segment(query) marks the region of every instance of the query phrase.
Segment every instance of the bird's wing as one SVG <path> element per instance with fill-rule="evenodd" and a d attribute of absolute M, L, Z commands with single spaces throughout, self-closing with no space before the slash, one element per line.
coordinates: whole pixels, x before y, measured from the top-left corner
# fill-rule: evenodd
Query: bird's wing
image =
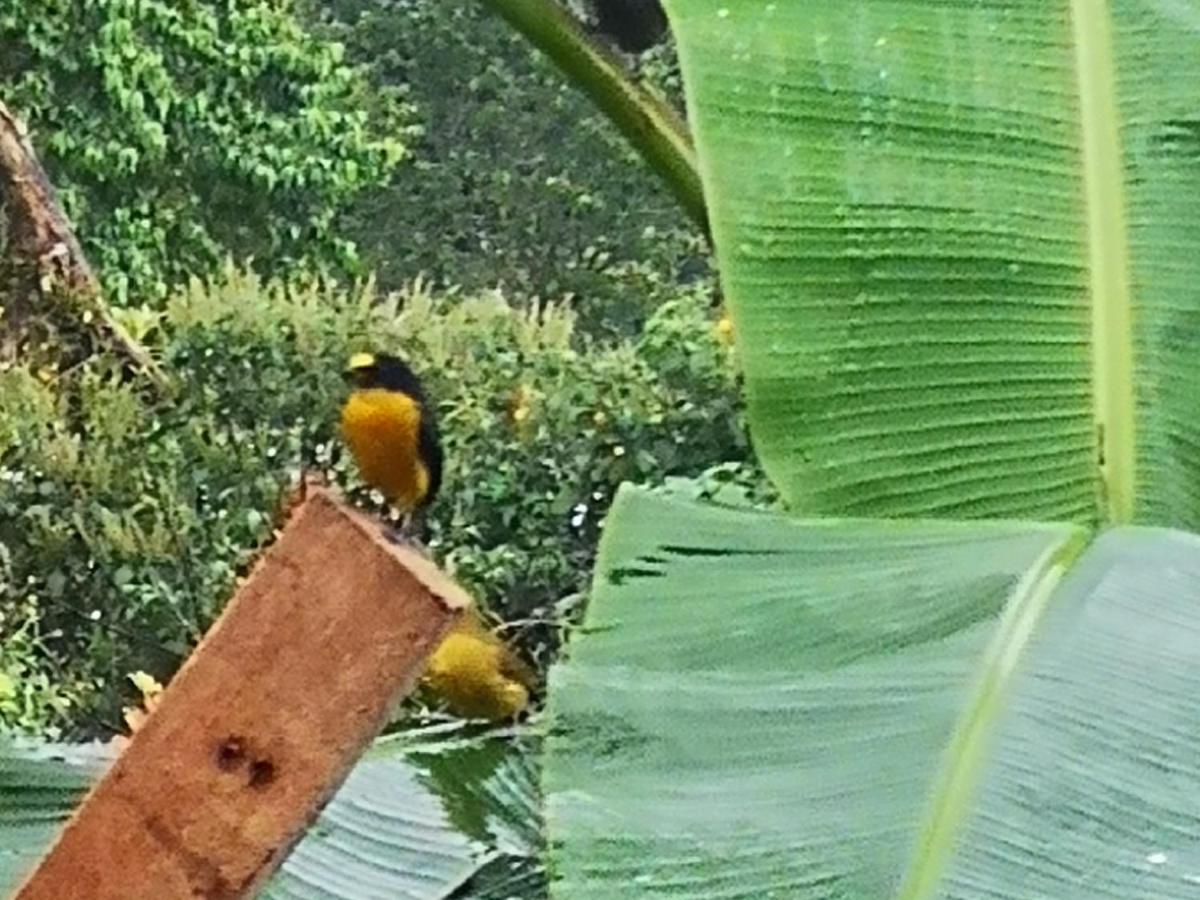
<path fill-rule="evenodd" d="M 534 670 L 510 648 L 502 645 L 502 651 L 500 655 L 500 670 L 502 674 L 524 686 L 527 690 L 532 691 L 536 689 L 538 680 Z"/>
<path fill-rule="evenodd" d="M 427 505 L 435 499 L 441 487 L 443 477 L 444 457 L 437 426 L 431 406 L 425 401 L 418 432 L 418 452 L 428 474 L 428 483 L 425 496 L 420 505 Z"/>
<path fill-rule="evenodd" d="M 533 669 L 491 629 L 485 624 L 478 609 L 472 605 L 460 619 L 454 629 L 497 649 L 498 653 L 498 667 L 501 674 L 510 679 L 518 682 L 531 691 L 536 689 L 538 682 L 537 676 Z"/>

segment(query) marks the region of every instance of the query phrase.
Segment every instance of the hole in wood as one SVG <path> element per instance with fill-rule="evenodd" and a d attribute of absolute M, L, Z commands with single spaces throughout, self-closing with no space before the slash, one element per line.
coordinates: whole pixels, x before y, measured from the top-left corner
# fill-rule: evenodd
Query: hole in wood
<path fill-rule="evenodd" d="M 229 736 L 218 748 L 216 756 L 217 767 L 223 771 L 229 772 L 238 767 L 242 762 L 245 756 L 245 749 L 242 740 L 235 736 Z"/>
<path fill-rule="evenodd" d="M 275 765 L 269 760 L 256 760 L 251 763 L 248 783 L 251 788 L 258 789 L 264 788 L 272 782 L 276 776 Z"/>

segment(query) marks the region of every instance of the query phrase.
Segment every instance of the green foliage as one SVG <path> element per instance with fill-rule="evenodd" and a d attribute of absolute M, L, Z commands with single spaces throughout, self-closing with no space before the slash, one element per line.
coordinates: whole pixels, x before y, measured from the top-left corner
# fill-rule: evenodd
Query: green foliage
<path fill-rule="evenodd" d="M 744 447 L 728 355 L 715 340 L 698 296 L 666 308 L 650 322 L 644 339 L 578 353 L 571 345 L 571 316 L 553 306 L 538 313 L 512 313 L 498 297 L 468 301 L 437 320 L 415 302 L 400 320 L 414 336 L 414 358 L 430 360 L 438 371 L 434 381 L 441 396 L 459 395 L 446 417 L 455 427 L 445 435 L 453 482 L 435 524 L 433 544 L 466 582 L 477 586 L 510 616 L 527 613 L 554 601 L 564 585 L 582 586 L 579 575 L 589 567 L 601 518 L 621 481 L 655 481 L 667 473 L 697 471 L 705 465 L 743 455 Z M 674 335 L 671 347 L 658 342 L 663 332 Z"/>
<path fill-rule="evenodd" d="M 511 298 L 567 299 L 580 315 L 580 327 L 591 334 L 633 333 L 654 308 L 677 293 L 681 284 L 715 287 L 705 241 L 660 182 L 592 103 L 483 4 L 446 3 L 439 0 L 333 0 L 316 6 L 330 35 L 346 43 L 350 57 L 367 63 L 376 85 L 405 87 L 423 119 L 423 133 L 409 144 L 415 160 L 387 188 L 362 195 L 344 221 L 385 288 L 392 289 L 421 272 L 436 285 L 457 284 L 472 292 L 500 285 Z M 657 48 L 647 72 L 669 75 L 669 49 Z"/>
<path fill-rule="evenodd" d="M 1095 536 L 1072 524 L 820 519 L 729 509 L 629 487 L 615 501 L 602 539 L 586 622 L 550 679 L 543 784 L 556 898 L 660 897 L 926 898 L 1192 898 L 1200 828 L 1187 811 L 1195 808 L 1195 698 L 1200 679 L 1199 541 L 1193 534 L 1157 528 L 1117 527 Z"/>
<path fill-rule="evenodd" d="M 304 32 L 290 3 L 140 0 L 65 0 L 37 4 L 0 0 L 0 98 L 22 116 L 106 289 L 115 297 L 160 298 L 189 275 L 214 271 L 226 253 L 269 260 L 272 266 L 311 264 L 346 269 L 357 265 L 357 250 L 335 227 L 336 214 L 360 192 L 385 182 L 403 150 L 395 138 L 408 111 L 387 94 L 369 97 L 357 69 L 343 61 L 344 48 Z"/>
<path fill-rule="evenodd" d="M 631 490 L 618 497 L 604 536 L 585 626 L 551 679 L 545 777 L 549 856 L 559 897 L 657 896 L 1186 898 L 1195 893 L 1196 845 L 1194 758 L 1200 544 L 1195 534 L 1145 526 L 1200 524 L 1196 334 L 1199 158 L 1193 140 L 1199 35 L 1163 4 L 1073 4 L 1056 42 L 1045 42 L 1045 3 L 772 3 L 753 8 L 718 0 L 670 0 L 722 268 L 743 360 L 754 441 L 793 515 L 732 511 Z M 930 516 L 1007 520 L 930 522 Z"/>
<path fill-rule="evenodd" d="M 1200 530 L 1200 356 L 1194 351 L 1200 331 L 1200 227 L 1194 199 L 1200 192 L 1200 150 L 1195 83 L 1200 72 L 1200 34 L 1163 5 L 1111 4 L 1076 6 L 1059 42 L 1041 43 L 1043 4 L 776 3 L 754 13 L 721 0 L 670 0 L 728 303 L 736 327 L 756 448 L 791 509 L 804 514 L 1051 519 L 1093 524 L 1126 520 Z M 780 41 L 776 35 L 804 32 L 811 40 Z"/>
<path fill-rule="evenodd" d="M 0 613 L 0 733 L 11 731 L 38 733 L 53 738 L 62 734 L 55 722 L 67 713 L 80 686 L 63 682 L 55 668 L 44 664 L 47 659 L 44 646 L 39 639 L 40 619 L 35 598 L 20 599 L 20 592 L 6 581 L 9 574 L 6 554 L 0 544 L 0 595 L 6 599 Z"/>
<path fill-rule="evenodd" d="M 668 187 L 699 228 L 707 229 L 707 216 L 702 183 L 691 138 L 684 120 L 663 96 L 636 80 L 617 54 L 608 51 L 559 0 L 486 0 L 486 5 L 527 38 L 529 42 L 556 65 L 568 81 L 587 96 Z M 660 8 L 661 25 L 665 31 L 666 21 Z"/>
<path fill-rule="evenodd" d="M 5 646 L 24 627 L 26 653 L 8 671 L 20 691 L 36 673 L 49 673 L 61 696 L 28 702 L 22 715 L 2 714 L 9 726 L 114 725 L 123 674 L 138 667 L 165 676 L 210 621 L 268 532 L 282 491 L 304 464 L 319 467 L 365 503 L 379 505 L 359 484 L 335 433 L 341 367 L 350 351 L 366 347 L 400 349 L 421 368 L 439 405 L 448 460 L 444 495 L 429 511 L 429 547 L 486 605 L 507 618 L 550 619 L 555 602 L 584 589 L 600 521 L 622 479 L 651 482 L 747 457 L 730 351 L 716 336 L 700 292 L 667 306 L 650 321 L 643 339 L 602 346 L 577 335 L 573 314 L 561 305 L 514 311 L 498 293 L 433 297 L 422 285 L 381 300 L 369 287 L 347 293 L 315 283 L 292 289 L 232 270 L 213 288 L 196 281 L 170 299 L 162 311 L 125 310 L 122 323 L 155 351 L 181 384 L 175 401 L 153 408 L 104 361 L 94 361 L 57 379 L 17 368 L 0 374 L 0 547 L 8 571 L 0 586 L 0 609 L 23 603 L 30 614 L 0 631 Z M 521 635 L 536 656 L 553 637 L 545 628 L 529 627 Z"/>

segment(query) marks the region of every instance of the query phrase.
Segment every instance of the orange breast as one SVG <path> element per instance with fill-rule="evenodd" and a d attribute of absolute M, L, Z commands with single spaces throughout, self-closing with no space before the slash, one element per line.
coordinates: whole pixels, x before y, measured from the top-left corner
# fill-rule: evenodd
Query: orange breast
<path fill-rule="evenodd" d="M 378 389 L 354 390 L 343 407 L 341 423 L 342 434 L 358 465 L 363 479 L 383 494 L 390 503 L 407 512 L 419 505 L 428 490 L 428 472 L 418 456 L 418 441 L 421 411 L 418 403 L 403 393 Z"/>

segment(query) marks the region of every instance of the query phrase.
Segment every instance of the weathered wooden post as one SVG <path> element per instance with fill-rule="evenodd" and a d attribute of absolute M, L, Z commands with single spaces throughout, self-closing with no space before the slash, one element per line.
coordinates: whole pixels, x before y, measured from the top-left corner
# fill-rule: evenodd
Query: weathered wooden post
<path fill-rule="evenodd" d="M 264 553 L 225 611 L 169 685 L 157 708 L 65 827 L 47 857 L 16 894 L 17 900 L 169 900 L 184 898 L 223 900 L 252 896 L 277 867 L 384 723 L 394 703 L 414 686 L 427 657 L 469 602 L 465 594 L 422 555 L 385 539 L 380 523 L 352 509 L 324 488 L 312 487 L 291 511 L 279 539 Z"/>

